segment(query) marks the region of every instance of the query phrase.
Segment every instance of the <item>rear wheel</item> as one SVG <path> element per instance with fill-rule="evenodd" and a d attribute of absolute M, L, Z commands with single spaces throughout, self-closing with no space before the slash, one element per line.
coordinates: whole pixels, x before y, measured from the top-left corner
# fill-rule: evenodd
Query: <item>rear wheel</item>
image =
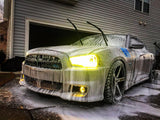
<path fill-rule="evenodd" d="M 151 70 L 149 76 L 149 81 L 150 83 L 154 82 L 155 79 L 157 75 L 155 74 L 155 70 Z"/>
<path fill-rule="evenodd" d="M 104 100 L 107 102 L 111 103 L 115 103 L 119 102 L 122 98 L 124 92 L 124 88 L 126 77 L 126 72 L 125 67 L 122 61 L 117 61 L 113 63 L 110 68 L 108 72 L 108 74 L 105 85 L 104 96 Z"/>

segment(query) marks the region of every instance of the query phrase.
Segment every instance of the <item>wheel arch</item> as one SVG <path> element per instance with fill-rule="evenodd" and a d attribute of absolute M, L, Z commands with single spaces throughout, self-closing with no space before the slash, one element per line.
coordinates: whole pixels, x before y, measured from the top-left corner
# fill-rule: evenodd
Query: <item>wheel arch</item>
<path fill-rule="evenodd" d="M 113 64 L 114 63 L 117 61 L 121 61 L 124 65 L 127 72 L 127 60 L 126 62 L 125 58 L 121 57 L 117 57 L 115 58 L 114 58 L 110 64 L 109 69 Z"/>

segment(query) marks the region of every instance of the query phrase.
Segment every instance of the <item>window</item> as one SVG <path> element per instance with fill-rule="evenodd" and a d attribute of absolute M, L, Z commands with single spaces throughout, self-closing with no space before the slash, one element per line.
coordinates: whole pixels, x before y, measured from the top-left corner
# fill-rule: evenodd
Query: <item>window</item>
<path fill-rule="evenodd" d="M 145 47 L 144 43 L 137 38 L 135 37 L 131 37 L 130 40 L 130 48 L 131 46 L 136 49 L 141 49 Z"/>
<path fill-rule="evenodd" d="M 135 0 L 135 9 L 144 13 L 149 13 L 149 0 Z"/>

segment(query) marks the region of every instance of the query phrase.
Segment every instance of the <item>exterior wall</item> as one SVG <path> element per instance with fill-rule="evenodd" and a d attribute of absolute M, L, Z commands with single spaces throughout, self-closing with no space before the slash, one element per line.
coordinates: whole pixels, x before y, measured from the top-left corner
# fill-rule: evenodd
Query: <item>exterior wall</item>
<path fill-rule="evenodd" d="M 27 42 L 25 40 L 28 35 L 27 23 L 26 21 L 31 19 L 31 20 L 44 22 L 52 24 L 56 26 L 59 26 L 67 28 L 72 28 L 71 24 L 69 24 L 66 18 L 70 19 L 77 25 L 78 29 L 86 31 L 98 32 L 97 30 L 86 23 L 87 20 L 99 26 L 106 34 L 111 33 L 130 34 L 135 35 L 145 42 L 147 46 L 150 51 L 154 52 L 153 42 L 160 41 L 160 35 L 159 37 L 160 29 L 160 21 L 159 23 L 160 15 L 160 11 L 158 10 L 160 7 L 160 0 L 150 0 L 150 11 L 149 15 L 144 14 L 134 10 L 134 0 L 80 0 L 73 6 L 60 3 L 53 0 L 15 0 L 14 19 L 14 28 L 13 51 L 13 56 L 24 56 L 25 52 L 25 47 Z M 139 24 L 140 21 L 144 21 L 148 24 L 145 26 Z"/>

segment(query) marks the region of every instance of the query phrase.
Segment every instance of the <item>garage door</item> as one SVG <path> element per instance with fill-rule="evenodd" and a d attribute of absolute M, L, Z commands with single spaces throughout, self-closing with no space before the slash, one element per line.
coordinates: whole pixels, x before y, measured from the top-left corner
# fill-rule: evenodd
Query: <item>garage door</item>
<path fill-rule="evenodd" d="M 61 28 L 45 25 L 34 23 L 30 23 L 29 40 L 29 49 L 31 49 L 39 47 L 53 46 L 62 45 L 67 45 L 72 43 L 83 37 L 94 34 L 94 33 L 85 32 L 83 31 L 79 31 L 79 33 L 77 36 L 77 32 L 74 30 L 67 29 Z"/>

